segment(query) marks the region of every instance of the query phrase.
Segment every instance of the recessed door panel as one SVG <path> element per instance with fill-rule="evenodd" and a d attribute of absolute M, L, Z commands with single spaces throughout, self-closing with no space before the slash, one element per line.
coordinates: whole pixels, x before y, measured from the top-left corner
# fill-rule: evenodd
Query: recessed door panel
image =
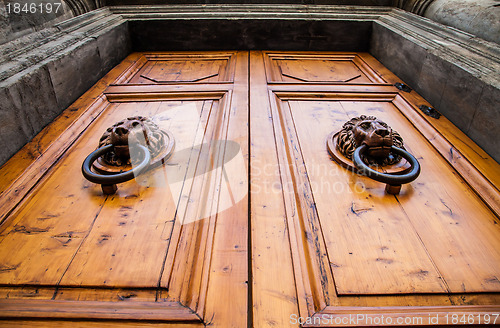
<path fill-rule="evenodd" d="M 364 62 L 358 55 L 346 53 L 328 54 L 285 54 L 265 53 L 268 77 L 268 82 L 307 83 L 346 83 L 355 84 L 378 83 L 386 82 Z"/>
<path fill-rule="evenodd" d="M 234 72 L 234 58 L 231 53 L 207 53 L 198 55 L 188 54 L 146 54 L 138 62 L 140 69 L 131 76 L 127 78 L 127 83 L 134 84 L 197 83 L 232 81 Z"/>
<path fill-rule="evenodd" d="M 2 249 L 9 249 L 11 245 L 16 245 L 15 250 L 3 254 L 2 263 L 16 270 L 2 270 L 3 284 L 35 284 L 71 286 L 157 287 L 159 281 L 165 256 L 171 235 L 176 212 L 185 212 L 177 206 L 183 190 L 173 190 L 183 183 L 189 171 L 195 171 L 188 166 L 207 159 L 200 159 L 202 144 L 212 141 L 215 125 L 220 124 L 219 101 L 203 101 L 119 102 L 109 104 L 102 117 L 87 130 L 68 153 L 68 157 L 61 160 L 50 176 L 16 217 L 16 224 L 3 233 Z M 80 177 L 81 160 L 96 147 L 96 143 L 104 131 L 116 121 L 141 114 L 156 120 L 160 127 L 171 132 L 177 142 L 177 150 L 165 165 L 145 176 L 121 185 L 116 195 L 103 197 L 99 186 L 80 178 L 77 183 L 68 183 L 72 177 Z M 88 200 L 79 199 L 79 195 L 90 195 Z M 39 261 L 40 257 L 47 257 L 52 261 Z M 186 190 L 191 189 L 190 180 L 186 186 Z"/>
<path fill-rule="evenodd" d="M 295 157 L 303 160 L 308 179 L 322 229 L 338 294 L 369 294 L 471 292 L 500 291 L 500 284 L 492 278 L 500 271 L 499 232 L 494 216 L 470 189 L 448 169 L 448 165 L 426 140 L 399 111 L 393 103 L 364 101 L 360 99 L 351 101 L 289 101 L 281 104 L 282 118 L 286 123 L 285 131 L 296 131 L 286 134 L 300 150 Z M 331 131 L 339 130 L 348 119 L 362 114 L 376 116 L 389 124 L 404 137 L 406 149 L 417 156 L 422 166 L 422 172 L 418 180 L 405 186 L 399 195 L 393 196 L 386 194 L 381 184 L 368 178 L 358 176 L 341 167 L 331 159 L 325 146 L 327 137 Z M 301 160 L 291 165 L 301 165 Z"/>

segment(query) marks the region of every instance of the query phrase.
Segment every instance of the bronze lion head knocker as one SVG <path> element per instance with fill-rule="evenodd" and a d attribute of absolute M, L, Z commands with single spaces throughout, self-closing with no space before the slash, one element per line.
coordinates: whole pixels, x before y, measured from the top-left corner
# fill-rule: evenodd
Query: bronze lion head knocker
<path fill-rule="evenodd" d="M 332 156 L 340 165 L 360 174 L 365 175 L 377 181 L 382 182 L 387 184 L 386 191 L 391 194 L 398 194 L 402 184 L 408 183 L 416 179 L 420 172 L 420 166 L 416 158 L 405 150 L 403 139 L 398 132 L 394 130 L 386 123 L 373 116 L 362 115 L 353 118 L 346 122 L 340 131 L 330 134 L 327 141 L 327 145 L 329 152 Z M 381 172 L 370 167 L 371 165 L 380 168 L 387 172 Z M 405 159 L 404 164 L 401 159 Z"/>
<path fill-rule="evenodd" d="M 85 178 L 92 182 L 101 184 L 102 188 L 104 194 L 112 194 L 116 192 L 117 188 L 116 184 L 128 181 L 149 170 L 163 163 L 169 158 L 173 151 L 175 141 L 168 131 L 161 130 L 151 119 L 141 116 L 135 116 L 123 120 L 116 123 L 107 129 L 100 138 L 98 148 L 93 152 L 87 156 L 82 165 L 82 172 Z"/>

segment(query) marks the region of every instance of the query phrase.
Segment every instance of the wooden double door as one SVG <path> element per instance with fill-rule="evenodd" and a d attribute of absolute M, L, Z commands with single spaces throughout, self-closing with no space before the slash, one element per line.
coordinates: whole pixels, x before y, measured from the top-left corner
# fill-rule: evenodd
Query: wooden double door
<path fill-rule="evenodd" d="M 493 323 L 500 311 L 500 166 L 443 117 L 428 117 L 417 107 L 429 104 L 414 92 L 399 91 L 393 83 L 402 82 L 367 53 L 309 53 L 228 51 L 195 53 L 134 53 L 124 60 L 1 168 L 0 232 L 0 326 L 58 326 L 259 327 L 411 325 Z M 327 138 L 350 118 L 361 114 L 377 116 L 403 135 L 406 149 L 418 158 L 423 171 L 417 180 L 403 187 L 399 195 L 387 195 L 382 184 L 348 171 L 332 160 L 327 149 Z M 103 195 L 100 186 L 87 181 L 80 172 L 83 159 L 96 148 L 102 133 L 115 122 L 138 115 L 150 117 L 161 129 L 168 130 L 175 140 L 175 152 L 163 165 L 119 186 L 116 195 Z"/>

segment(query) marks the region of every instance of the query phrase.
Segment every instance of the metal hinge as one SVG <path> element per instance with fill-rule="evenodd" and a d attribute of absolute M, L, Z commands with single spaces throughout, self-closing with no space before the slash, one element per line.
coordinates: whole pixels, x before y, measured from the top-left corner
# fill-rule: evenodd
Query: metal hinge
<path fill-rule="evenodd" d="M 410 87 L 405 84 L 401 83 L 395 83 L 394 86 L 398 89 L 405 92 L 410 92 L 413 90 Z"/>
<path fill-rule="evenodd" d="M 439 119 L 441 115 L 435 108 L 429 106 L 423 105 L 422 105 L 418 107 L 423 113 L 429 116 L 434 118 Z"/>

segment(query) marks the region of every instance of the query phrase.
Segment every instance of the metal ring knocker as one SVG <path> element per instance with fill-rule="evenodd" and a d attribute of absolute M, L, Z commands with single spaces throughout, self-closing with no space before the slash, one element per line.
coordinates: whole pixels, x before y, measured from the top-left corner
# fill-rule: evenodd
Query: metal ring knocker
<path fill-rule="evenodd" d="M 391 194 L 398 194 L 401 188 L 401 185 L 414 181 L 420 174 L 420 165 L 415 157 L 405 150 L 392 146 L 391 148 L 391 152 L 401 156 L 410 164 L 409 172 L 401 174 L 402 173 L 384 173 L 374 170 L 364 163 L 362 159 L 363 153 L 368 150 L 368 146 L 364 145 L 357 147 L 353 154 L 353 161 L 356 167 L 360 172 L 362 174 L 367 176 L 376 181 L 388 184 L 386 185 L 386 191 Z"/>
<path fill-rule="evenodd" d="M 386 192 L 390 194 L 398 194 L 401 189 L 401 185 L 412 182 L 419 176 L 421 168 L 417 159 L 404 149 L 404 141 L 397 131 L 393 130 L 389 125 L 373 116 L 362 115 L 354 117 L 345 123 L 340 131 L 331 133 L 327 139 L 327 149 L 334 160 L 342 166 L 352 171 L 366 176 L 376 181 L 386 183 Z M 383 170 L 379 171 L 369 166 L 374 165 Z"/>
<path fill-rule="evenodd" d="M 134 116 L 120 121 L 108 128 L 101 137 L 99 141 L 99 148 L 87 156 L 82 165 L 82 173 L 85 178 L 90 181 L 101 185 L 104 194 L 108 195 L 113 194 L 118 190 L 116 184 L 128 181 L 151 169 L 161 165 L 170 157 L 174 149 L 175 141 L 171 133 L 163 130 L 147 117 L 139 116 Z M 131 155 L 137 151 L 141 153 L 137 157 L 138 161 L 133 161 Z"/>
<path fill-rule="evenodd" d="M 87 180 L 97 184 L 101 184 L 104 194 L 112 194 L 116 192 L 117 188 L 116 184 L 125 182 L 133 179 L 146 170 L 150 163 L 151 155 L 148 149 L 141 145 L 135 145 L 143 154 L 143 160 L 136 166 L 132 169 L 127 171 L 108 175 L 98 174 L 91 171 L 92 164 L 100 157 L 103 156 L 113 150 L 114 145 L 110 144 L 100 148 L 88 155 L 82 164 L 82 173 Z"/>

